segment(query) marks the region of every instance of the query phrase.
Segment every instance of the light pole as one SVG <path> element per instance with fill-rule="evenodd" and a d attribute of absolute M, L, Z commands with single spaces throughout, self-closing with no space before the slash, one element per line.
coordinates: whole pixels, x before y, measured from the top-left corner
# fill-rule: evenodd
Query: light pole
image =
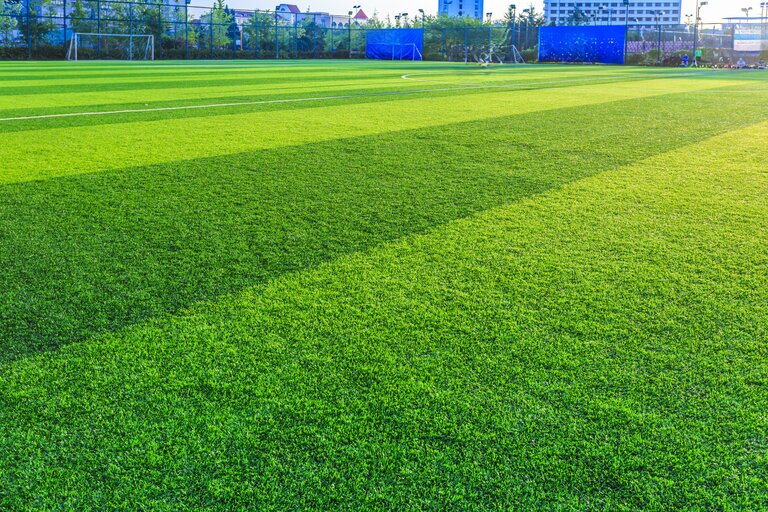
<path fill-rule="evenodd" d="M 486 15 L 488 26 L 488 37 L 489 61 L 492 61 L 493 56 L 492 39 L 492 12 L 488 12 Z"/>
<path fill-rule="evenodd" d="M 525 15 L 526 13 L 525 22 L 525 29 L 523 45 L 523 51 L 526 48 L 528 40 L 528 21 L 529 23 L 528 14 L 530 13 L 530 9 L 525 9 L 522 11 Z"/>
<path fill-rule="evenodd" d="M 661 38 L 662 40 L 661 29 L 661 18 L 666 14 L 662 11 L 658 11 L 655 13 L 656 17 L 658 36 L 657 52 L 658 54 L 658 64 L 661 65 L 662 63 Z"/>
<path fill-rule="evenodd" d="M 696 9 L 696 13 L 694 21 L 694 32 L 693 55 L 693 66 L 698 67 L 697 54 L 698 37 L 700 17 L 701 7 L 708 5 L 708 1 L 701 1 L 697 0 Z"/>
<path fill-rule="evenodd" d="M 513 47 L 516 46 L 516 26 L 517 24 L 516 7 L 515 3 L 510 5 L 511 17 L 510 21 L 511 27 L 510 26 L 511 33 L 510 42 Z"/>
<path fill-rule="evenodd" d="M 279 61 L 279 30 L 278 26 L 279 20 L 279 14 L 278 14 L 280 6 L 276 6 L 275 9 L 275 56 Z"/>
<path fill-rule="evenodd" d="M 629 23 L 629 0 L 622 0 L 625 7 L 625 35 L 624 58 L 625 63 L 626 65 L 627 52 L 628 48 L 629 26 L 628 21 Z"/>
<path fill-rule="evenodd" d="M 740 9 L 745 13 L 746 18 L 746 22 L 749 23 L 749 15 L 750 11 L 754 8 L 750 7 Z"/>
<path fill-rule="evenodd" d="M 763 42 L 766 38 L 766 29 L 768 28 L 766 24 L 766 18 L 768 15 L 768 2 L 761 2 L 761 31 Z"/>
<path fill-rule="evenodd" d="M 351 33 L 352 25 L 352 19 L 353 11 L 349 11 L 348 14 L 348 22 L 347 26 L 348 30 L 348 43 L 349 55 L 349 59 L 352 59 L 352 31 Z"/>
<path fill-rule="evenodd" d="M 422 59 L 423 61 L 423 56 L 425 45 L 425 11 L 422 9 L 418 9 L 418 13 L 419 12 L 421 16 L 422 32 Z"/>

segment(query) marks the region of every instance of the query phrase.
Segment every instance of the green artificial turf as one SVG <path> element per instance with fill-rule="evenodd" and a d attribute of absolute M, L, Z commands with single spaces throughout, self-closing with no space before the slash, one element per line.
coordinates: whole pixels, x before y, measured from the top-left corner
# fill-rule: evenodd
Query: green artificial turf
<path fill-rule="evenodd" d="M 768 89 L 763 73 L 548 66 L 479 68 L 454 64 L 309 61 L 213 63 L 0 63 L 0 119 L 244 102 L 248 105 L 0 121 L 0 508 L 15 510 L 497 509 L 720 510 L 768 508 L 768 182 L 764 144 L 768 131 Z"/>

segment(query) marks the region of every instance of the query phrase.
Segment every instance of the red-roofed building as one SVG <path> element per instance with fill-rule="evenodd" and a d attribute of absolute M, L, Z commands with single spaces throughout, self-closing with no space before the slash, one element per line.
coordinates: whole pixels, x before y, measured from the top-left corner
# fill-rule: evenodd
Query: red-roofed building
<path fill-rule="evenodd" d="M 300 8 L 294 4 L 279 4 L 276 10 L 278 14 L 287 24 L 292 25 L 308 19 L 312 21 L 321 27 L 328 28 L 349 28 L 350 24 L 350 16 L 336 15 L 332 15 L 326 12 L 302 12 Z M 360 8 L 351 18 L 351 23 L 358 26 L 366 24 L 370 17 Z"/>

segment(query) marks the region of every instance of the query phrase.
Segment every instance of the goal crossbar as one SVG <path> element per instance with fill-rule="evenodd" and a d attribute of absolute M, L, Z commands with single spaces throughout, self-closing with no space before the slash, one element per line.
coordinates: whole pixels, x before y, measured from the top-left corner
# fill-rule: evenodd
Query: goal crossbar
<path fill-rule="evenodd" d="M 66 55 L 66 60 L 75 61 L 79 60 L 79 52 L 82 48 L 82 37 L 97 38 L 99 48 L 102 39 L 122 39 L 126 40 L 127 46 L 125 49 L 127 57 L 126 60 L 154 60 L 155 55 L 154 46 L 154 35 L 140 34 L 123 34 L 101 33 L 82 33 L 78 32 L 73 34 Z M 97 53 L 97 58 L 101 57 Z"/>

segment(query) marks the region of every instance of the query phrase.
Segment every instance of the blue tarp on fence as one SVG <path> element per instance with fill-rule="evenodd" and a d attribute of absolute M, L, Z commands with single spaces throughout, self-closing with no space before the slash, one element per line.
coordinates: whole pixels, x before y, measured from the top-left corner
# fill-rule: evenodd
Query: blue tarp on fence
<path fill-rule="evenodd" d="M 423 50 L 423 29 L 378 29 L 367 31 L 366 38 L 366 56 L 369 59 L 386 60 L 422 60 Z"/>
<path fill-rule="evenodd" d="M 539 33 L 539 62 L 584 62 L 608 64 L 623 64 L 626 33 L 626 26 L 559 26 L 555 27 L 541 27 Z"/>

